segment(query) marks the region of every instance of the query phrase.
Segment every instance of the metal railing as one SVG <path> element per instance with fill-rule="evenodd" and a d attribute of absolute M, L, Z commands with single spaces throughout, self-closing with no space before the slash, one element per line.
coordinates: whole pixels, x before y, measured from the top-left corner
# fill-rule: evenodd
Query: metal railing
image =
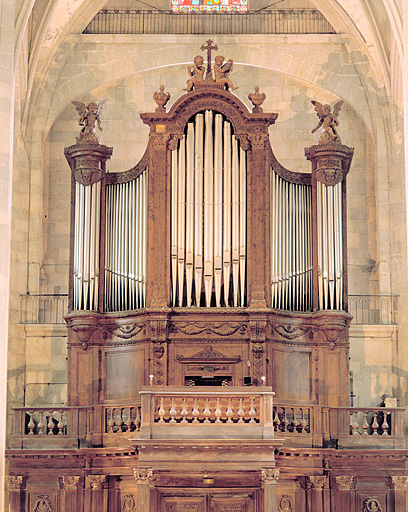
<path fill-rule="evenodd" d="M 396 325 L 397 297 L 399 296 L 390 294 L 388 295 L 349 295 L 349 313 L 353 315 L 353 324 L 362 325 Z"/>
<path fill-rule="evenodd" d="M 223 34 L 332 34 L 336 33 L 334 29 L 318 9 L 278 9 L 258 11 L 249 11 L 245 13 L 226 12 L 198 13 L 174 13 L 170 11 L 122 9 L 102 9 L 88 25 L 82 34 Z"/>
<path fill-rule="evenodd" d="M 25 294 L 20 296 L 20 323 L 25 324 L 64 324 L 64 316 L 68 311 L 68 294 Z"/>

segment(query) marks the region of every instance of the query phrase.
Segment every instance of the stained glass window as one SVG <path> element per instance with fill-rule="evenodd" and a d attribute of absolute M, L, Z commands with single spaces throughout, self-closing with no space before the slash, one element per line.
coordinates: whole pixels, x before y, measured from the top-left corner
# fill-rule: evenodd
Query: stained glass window
<path fill-rule="evenodd" d="M 171 0 L 172 11 L 177 13 L 200 12 L 246 12 L 247 10 L 248 0 Z"/>

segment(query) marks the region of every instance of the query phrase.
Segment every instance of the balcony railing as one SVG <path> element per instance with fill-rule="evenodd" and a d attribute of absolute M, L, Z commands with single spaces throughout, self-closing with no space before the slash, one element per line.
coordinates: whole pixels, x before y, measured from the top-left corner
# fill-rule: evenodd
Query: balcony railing
<path fill-rule="evenodd" d="M 397 298 L 399 297 L 391 294 L 387 295 L 349 295 L 349 313 L 353 315 L 353 319 L 352 323 L 359 325 L 363 324 L 368 325 L 392 325 L 396 324 Z"/>
<path fill-rule="evenodd" d="M 64 315 L 66 315 L 68 311 L 68 294 L 24 294 L 20 296 L 20 322 L 23 324 L 64 324 Z"/>
<path fill-rule="evenodd" d="M 277 9 L 258 11 L 250 11 L 246 13 L 217 12 L 209 13 L 174 13 L 170 11 L 121 9 L 102 9 L 84 30 L 83 34 L 228 34 L 334 34 L 335 30 L 319 11 L 315 9 Z"/>
<path fill-rule="evenodd" d="M 129 439 L 189 439 L 256 438 L 260 439 L 285 438 L 285 446 L 310 447 L 369 448 L 404 448 L 403 421 L 404 408 L 321 407 L 316 405 L 272 403 L 273 394 L 269 388 L 256 389 L 232 388 L 228 391 L 204 388 L 187 391 L 183 388 L 164 388 L 152 387 L 141 391 L 142 404 L 135 402 L 126 402 L 88 407 L 60 407 L 54 408 L 24 407 L 14 408 L 14 424 L 11 442 L 12 448 L 35 449 L 73 448 L 96 446 L 129 446 Z"/>

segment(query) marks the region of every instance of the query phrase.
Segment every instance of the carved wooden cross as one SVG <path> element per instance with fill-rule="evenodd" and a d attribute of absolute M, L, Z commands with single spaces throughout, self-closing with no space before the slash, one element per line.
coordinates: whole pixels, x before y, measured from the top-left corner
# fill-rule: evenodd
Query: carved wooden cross
<path fill-rule="evenodd" d="M 206 42 L 207 44 L 208 45 L 203 45 L 201 46 L 201 50 L 203 51 L 207 50 L 207 67 L 206 76 L 205 80 L 213 80 L 212 74 L 211 61 L 211 52 L 212 50 L 216 51 L 218 50 L 218 46 L 216 45 L 212 46 L 212 42 L 214 42 L 210 39 Z"/>

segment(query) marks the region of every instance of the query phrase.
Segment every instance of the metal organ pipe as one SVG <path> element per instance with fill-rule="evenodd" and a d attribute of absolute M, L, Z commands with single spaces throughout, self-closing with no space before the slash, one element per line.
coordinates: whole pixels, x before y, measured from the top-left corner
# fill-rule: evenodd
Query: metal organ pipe
<path fill-rule="evenodd" d="M 235 138 L 231 125 L 221 114 L 207 111 L 195 116 L 193 121 L 188 124 L 185 135 L 172 155 L 172 217 L 171 222 L 172 292 L 171 305 L 176 306 L 241 306 L 245 304 L 246 260 L 246 155 Z M 179 164 L 185 160 L 188 162 L 185 166 Z"/>
<path fill-rule="evenodd" d="M 105 245 L 105 311 L 123 311 L 137 309 L 145 306 L 146 288 L 146 244 L 147 168 L 144 172 L 130 182 L 115 184 L 106 186 L 106 222 Z"/>
<path fill-rule="evenodd" d="M 289 182 L 280 177 L 271 166 L 270 178 L 271 202 L 270 208 L 271 258 L 271 293 L 272 307 L 279 309 L 295 311 L 309 311 L 312 303 L 312 282 L 311 221 L 311 186 L 299 184 Z"/>

